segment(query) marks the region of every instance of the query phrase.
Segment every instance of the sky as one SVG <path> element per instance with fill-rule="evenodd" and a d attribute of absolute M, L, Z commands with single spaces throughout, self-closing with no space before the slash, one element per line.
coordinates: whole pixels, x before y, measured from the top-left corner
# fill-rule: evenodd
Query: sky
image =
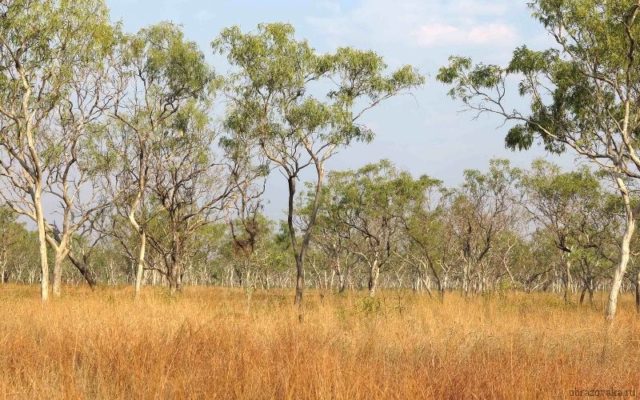
<path fill-rule="evenodd" d="M 342 45 L 375 51 L 383 56 L 390 69 L 410 63 L 428 78 L 425 86 L 405 95 L 390 100 L 366 114 L 362 121 L 375 131 L 376 137 L 372 143 L 355 145 L 341 151 L 328 165 L 330 169 L 355 169 L 384 158 L 391 160 L 396 166 L 418 175 L 426 174 L 444 181 L 449 187 L 461 183 L 464 169 L 486 169 L 491 158 L 509 158 L 517 167 L 527 167 L 534 158 L 545 157 L 569 169 L 575 163 L 572 156 L 549 156 L 540 147 L 524 152 L 512 152 L 504 148 L 504 136 L 507 130 L 496 117 L 486 116 L 475 119 L 473 114 L 463 112 L 460 103 L 446 96 L 448 88 L 435 80 L 438 68 L 446 65 L 449 55 L 464 55 L 486 63 L 506 63 L 515 47 L 524 44 L 534 49 L 547 48 L 550 44 L 540 24 L 532 18 L 526 4 L 528 0 L 164 0 L 107 0 L 113 20 L 122 22 L 126 31 L 134 32 L 145 26 L 162 21 L 170 21 L 182 25 L 187 38 L 198 43 L 219 73 L 224 73 L 226 66 L 213 56 L 209 43 L 225 28 L 236 24 L 246 31 L 255 30 L 257 24 L 267 22 L 289 22 L 296 28 L 296 37 L 307 40 L 318 52 L 329 52 Z M 266 213 L 275 218 L 282 217 L 286 201 L 286 186 L 282 177 L 276 176 L 268 184 Z"/>

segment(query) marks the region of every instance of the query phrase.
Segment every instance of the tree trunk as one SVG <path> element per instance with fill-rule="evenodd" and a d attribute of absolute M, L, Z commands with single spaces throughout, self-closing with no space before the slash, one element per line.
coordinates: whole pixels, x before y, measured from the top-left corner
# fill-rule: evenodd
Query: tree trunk
<path fill-rule="evenodd" d="M 571 268 L 571 262 L 568 258 L 565 262 L 565 285 L 564 298 L 564 302 L 568 304 L 569 303 L 571 302 L 570 296 L 571 274 L 570 270 Z"/>
<path fill-rule="evenodd" d="M 143 230 L 140 233 L 140 246 L 138 255 L 136 275 L 135 288 L 135 297 L 139 298 L 141 290 L 144 272 L 145 257 L 146 249 L 146 234 Z"/>
<path fill-rule="evenodd" d="M 310 243 L 312 230 L 315 224 L 318 212 L 321 202 L 321 193 L 324 175 L 323 161 L 314 158 L 314 163 L 316 170 L 316 177 L 317 179 L 314 191 L 313 205 L 308 220 L 306 229 L 298 246 L 293 218 L 294 216 L 294 201 L 296 190 L 296 176 L 288 176 L 288 189 L 289 193 L 288 204 L 288 217 L 287 221 L 290 232 L 290 237 L 296 264 L 296 290 L 294 302 L 299 308 L 299 319 L 302 320 L 302 302 L 305 285 L 304 268 L 304 258 Z"/>
<path fill-rule="evenodd" d="M 623 180 L 618 177 L 616 181 L 624 201 L 626 218 L 625 231 L 622 239 L 620 260 L 614 274 L 611 291 L 610 291 L 606 313 L 606 319 L 610 321 L 614 319 L 616 313 L 618 298 L 621 287 L 630 257 L 630 244 L 635 231 L 635 222 L 629 194 L 628 190 Z"/>
<path fill-rule="evenodd" d="M 54 297 L 58 298 L 61 296 L 62 278 L 62 271 L 63 263 L 65 256 L 60 251 L 56 251 L 54 260 L 53 281 L 52 290 Z"/>
<path fill-rule="evenodd" d="M 94 290 L 97 283 L 95 275 L 91 272 L 86 263 L 86 262 L 78 260 L 71 252 L 67 256 L 71 262 L 81 274 L 91 289 Z M 109 271 L 109 281 L 113 284 L 114 280 L 113 275 L 113 264 L 110 260 L 108 269 Z"/>
<path fill-rule="evenodd" d="M 294 202 L 296 190 L 296 177 L 290 176 L 288 180 L 289 197 L 288 198 L 288 216 L 287 220 L 290 237 L 296 265 L 296 280 L 294 304 L 298 306 L 301 311 L 304 290 L 305 286 L 304 271 L 304 259 L 305 241 L 303 240 L 299 248 L 293 219 L 294 215 Z"/>
<path fill-rule="evenodd" d="M 368 285 L 369 293 L 369 297 L 375 297 L 376 292 L 378 284 L 379 272 L 379 264 L 377 259 L 375 260 L 374 260 L 370 267 L 369 281 Z"/>
<path fill-rule="evenodd" d="M 41 276 L 41 298 L 45 303 L 49 298 L 49 271 L 46 236 L 46 230 L 42 205 L 42 186 L 38 183 L 34 189 L 33 199 L 35 211 L 38 234 Z"/>
<path fill-rule="evenodd" d="M 179 263 L 176 263 L 171 266 L 171 270 L 169 272 L 168 277 L 170 292 L 174 296 L 181 288 L 181 275 L 182 271 Z"/>
<path fill-rule="evenodd" d="M 297 254 L 295 258 L 296 262 L 296 285 L 294 305 L 295 304 L 301 307 L 302 303 L 305 284 L 304 275 L 303 254 Z"/>
<path fill-rule="evenodd" d="M 470 287 L 470 272 L 471 268 L 469 262 L 466 262 L 463 267 L 463 292 L 465 297 L 469 297 Z"/>
<path fill-rule="evenodd" d="M 0 284 L 6 284 L 8 279 L 7 278 L 6 265 L 7 267 L 7 250 L 5 246 L 2 251 L 2 255 L 0 261 Z"/>

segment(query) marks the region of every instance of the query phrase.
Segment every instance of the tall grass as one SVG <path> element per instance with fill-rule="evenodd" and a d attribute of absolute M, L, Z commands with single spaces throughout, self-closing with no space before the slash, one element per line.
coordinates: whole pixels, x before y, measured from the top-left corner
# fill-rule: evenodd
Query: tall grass
<path fill-rule="evenodd" d="M 15 399 L 287 399 L 552 398 L 573 398 L 574 390 L 611 389 L 640 391 L 640 320 L 634 315 L 632 299 L 624 297 L 619 316 L 612 326 L 605 325 L 601 311 L 592 307 L 566 306 L 554 296 L 538 294 L 511 294 L 506 297 L 482 297 L 466 300 L 450 294 L 442 304 L 428 297 L 407 292 L 382 292 L 378 302 L 356 294 L 337 296 L 309 292 L 304 321 L 300 323 L 289 292 L 255 292 L 250 299 L 242 290 L 190 288 L 176 298 L 148 287 L 142 299 L 134 303 L 130 289 L 103 289 L 93 292 L 67 287 L 63 298 L 42 306 L 36 287 L 0 286 L 0 398 Z"/>

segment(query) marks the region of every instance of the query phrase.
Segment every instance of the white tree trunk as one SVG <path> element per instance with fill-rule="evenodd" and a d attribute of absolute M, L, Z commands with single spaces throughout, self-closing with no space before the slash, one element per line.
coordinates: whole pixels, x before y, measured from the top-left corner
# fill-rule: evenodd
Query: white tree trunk
<path fill-rule="evenodd" d="M 610 321 L 614 319 L 617 308 L 618 297 L 630 257 L 630 244 L 635 231 L 635 222 L 629 194 L 627 187 L 623 180 L 618 177 L 616 182 L 621 192 L 624 201 L 626 218 L 625 225 L 625 232 L 622 240 L 621 247 L 620 261 L 615 271 L 606 311 L 606 319 Z"/>
<path fill-rule="evenodd" d="M 140 294 L 142 286 L 144 274 L 144 268 L 146 248 L 146 234 L 143 230 L 140 234 L 140 246 L 138 255 L 136 275 L 135 288 L 135 297 L 138 298 Z"/>
<path fill-rule="evenodd" d="M 371 297 L 375 297 L 375 296 L 377 289 L 380 270 L 378 261 L 376 258 L 371 265 L 370 269 L 369 292 L 369 296 Z"/>
<path fill-rule="evenodd" d="M 42 188 L 40 184 L 36 184 L 33 197 L 38 233 L 39 249 L 41 273 L 41 298 L 45 303 L 49 298 L 49 271 L 45 224 L 42 203 Z"/>
<path fill-rule="evenodd" d="M 62 275 L 62 265 L 65 257 L 59 252 L 56 252 L 54 261 L 53 280 L 52 290 L 54 297 L 61 297 Z"/>

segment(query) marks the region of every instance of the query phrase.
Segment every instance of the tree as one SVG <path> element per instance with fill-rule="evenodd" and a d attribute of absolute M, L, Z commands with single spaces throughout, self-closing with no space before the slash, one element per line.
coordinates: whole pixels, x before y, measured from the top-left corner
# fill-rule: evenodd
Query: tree
<path fill-rule="evenodd" d="M 428 269 L 431 273 L 437 286 L 441 301 L 443 301 L 448 284 L 449 273 L 452 269 L 451 262 L 454 257 L 451 253 L 455 250 L 451 247 L 452 229 L 447 220 L 447 213 L 446 206 L 449 193 L 442 186 L 442 182 L 433 180 L 427 189 L 425 201 L 416 205 L 403 220 L 403 226 L 410 243 L 405 254 L 413 263 L 418 265 L 422 280 Z M 436 202 L 434 198 L 436 189 L 441 198 Z"/>
<path fill-rule="evenodd" d="M 450 221 L 453 231 L 453 237 L 461 256 L 462 264 L 462 288 L 465 295 L 469 294 L 473 286 L 480 292 L 485 291 L 487 261 L 501 234 L 513 229 L 516 220 L 514 207 L 517 203 L 516 183 L 520 173 L 518 169 L 512 168 L 507 160 L 498 160 L 490 160 L 489 172 L 485 173 L 475 170 L 468 170 L 464 171 L 465 179 L 461 188 L 454 192 L 451 198 Z"/>
<path fill-rule="evenodd" d="M 640 2 L 633 0 L 610 1 L 602 0 L 570 1 L 563 0 L 535 0 L 530 4 L 534 17 L 540 21 L 557 46 L 549 50 L 535 51 L 523 46 L 516 49 L 508 66 L 478 64 L 474 66 L 470 58 L 452 57 L 448 66 L 441 69 L 438 75 L 439 80 L 453 86 L 450 93 L 454 98 L 460 98 L 467 108 L 478 112 L 495 114 L 514 124 L 506 136 L 506 145 L 513 149 L 526 149 L 532 146 L 535 140 L 540 140 L 548 151 L 560 152 L 569 148 L 613 176 L 623 201 L 626 217 L 619 262 L 614 275 L 606 313 L 607 320 L 615 317 L 618 296 L 630 257 L 630 243 L 635 230 L 635 215 L 628 187 L 628 179 L 640 178 L 640 157 L 637 151 L 637 134 L 640 129 L 640 67 L 637 54 L 640 43 Z M 518 93 L 530 103 L 528 107 L 513 108 L 508 105 L 509 79 L 518 79 Z"/>
<path fill-rule="evenodd" d="M 149 188 L 152 155 L 169 145 L 172 140 L 181 142 L 180 135 L 187 135 L 192 123 L 203 125 L 202 121 L 194 122 L 194 113 L 199 113 L 198 102 L 207 100 L 214 78 L 213 73 L 205 62 L 204 56 L 195 43 L 185 40 L 179 27 L 169 23 L 162 23 L 142 30 L 125 41 L 122 51 L 122 67 L 120 74 L 125 90 L 125 97 L 115 106 L 115 118 L 118 123 L 113 129 L 109 146 L 118 152 L 121 169 L 117 174 L 114 186 L 125 193 L 126 200 L 120 203 L 120 208 L 138 236 L 135 294 L 139 295 L 142 283 L 147 245 L 146 225 L 150 216 L 143 213 L 145 196 Z M 197 152 L 190 155 L 197 158 Z"/>
<path fill-rule="evenodd" d="M 266 180 L 270 172 L 268 163 L 260 153 L 253 137 L 236 132 L 233 136 L 222 137 L 221 143 L 230 162 L 235 166 L 230 176 L 230 184 L 233 189 L 227 211 L 227 222 L 230 232 L 231 246 L 234 257 L 233 264 L 240 286 L 250 286 L 250 280 L 251 266 L 255 261 L 256 252 L 263 237 L 268 230 L 269 223 L 262 214 L 263 208 L 263 195 L 266 189 Z"/>
<path fill-rule="evenodd" d="M 163 223 L 157 226 L 158 229 L 148 232 L 148 237 L 151 245 L 161 255 L 165 268 L 161 271 L 167 278 L 172 293 L 181 288 L 181 283 L 190 249 L 195 234 L 201 227 L 223 217 L 222 210 L 226 208 L 230 195 L 237 185 L 243 185 L 236 179 L 238 166 L 233 160 L 223 160 L 212 150 L 216 136 L 210 126 L 206 105 L 199 109 L 197 104 L 193 103 L 176 112 L 174 125 L 166 129 L 149 156 L 149 191 L 161 214 Z"/>
<path fill-rule="evenodd" d="M 13 211 L 10 207 L 0 206 L 0 284 L 4 284 L 10 281 L 19 282 L 25 282 L 24 273 L 31 274 L 34 269 L 37 265 L 37 252 L 32 251 L 38 247 L 37 240 L 37 235 L 29 231 L 18 219 L 18 214 Z"/>
<path fill-rule="evenodd" d="M 288 203 L 287 220 L 292 252 L 296 266 L 296 286 L 295 303 L 301 306 L 304 287 L 304 259 L 310 243 L 312 231 L 321 202 L 320 196 L 325 174 L 325 164 L 337 151 L 355 141 L 370 141 L 374 132 L 359 123 L 360 117 L 367 111 L 389 98 L 423 83 L 423 78 L 408 65 L 388 75 L 384 74 L 386 67 L 381 57 L 373 52 L 342 47 L 332 54 L 319 55 L 306 41 L 295 40 L 293 27 L 286 24 L 260 24 L 256 33 L 242 33 L 238 27 L 226 29 L 212 45 L 215 50 L 225 55 L 234 69 L 230 75 L 227 90 L 229 105 L 226 127 L 232 132 L 255 138 L 263 154 L 286 178 L 288 186 Z M 294 201 L 298 182 L 303 171 L 309 167 L 314 170 L 313 202 L 307 225 L 298 231 L 294 223 L 295 213 Z"/>
<path fill-rule="evenodd" d="M 375 297 L 381 268 L 397 254 L 396 249 L 404 232 L 403 225 L 408 213 L 418 207 L 424 206 L 427 189 L 438 182 L 426 176 L 415 179 L 406 172 L 399 172 L 388 160 L 383 160 L 376 164 L 369 164 L 356 171 L 336 172 L 330 173 L 324 196 L 326 203 L 327 214 L 343 227 L 342 231 L 350 231 L 347 244 L 348 251 L 360 258 L 367 266 L 369 296 Z M 312 208 L 313 196 L 310 200 Z"/>
<path fill-rule="evenodd" d="M 49 267 L 47 253 L 47 225 L 43 203 L 43 197 L 48 181 L 60 182 L 57 172 L 50 170 L 52 160 L 56 159 L 56 148 L 49 148 L 46 138 L 53 131 L 57 134 L 65 134 L 64 130 L 72 125 L 79 129 L 78 122 L 69 116 L 77 114 L 72 110 L 81 108 L 82 96 L 92 97 L 96 95 L 94 81 L 90 79 L 84 81 L 76 75 L 80 72 L 82 77 L 91 75 L 102 57 L 110 51 L 113 38 L 107 10 L 102 0 L 58 1 L 30 0 L 17 0 L 0 4 L 0 111 L 0 145 L 3 151 L 0 157 L 0 176 L 7 186 L 1 191 L 4 199 L 16 212 L 26 215 L 35 221 L 38 231 L 41 278 L 41 298 L 46 301 L 49 295 Z M 85 126 L 91 121 L 83 121 L 81 125 Z"/>
<path fill-rule="evenodd" d="M 565 301 L 569 302 L 572 270 L 572 263 L 577 263 L 583 277 L 583 301 L 585 289 L 593 293 L 593 281 L 595 277 L 592 265 L 593 260 L 608 261 L 607 249 L 611 247 L 607 242 L 618 230 L 616 216 L 610 212 L 607 202 L 608 195 L 602 190 L 599 179 L 586 167 L 574 172 L 562 173 L 559 167 L 543 160 L 537 160 L 532 165 L 531 171 L 523 175 L 523 187 L 526 196 L 523 203 L 536 222 L 540 224 L 553 241 L 556 248 L 561 252 L 564 263 Z"/>

